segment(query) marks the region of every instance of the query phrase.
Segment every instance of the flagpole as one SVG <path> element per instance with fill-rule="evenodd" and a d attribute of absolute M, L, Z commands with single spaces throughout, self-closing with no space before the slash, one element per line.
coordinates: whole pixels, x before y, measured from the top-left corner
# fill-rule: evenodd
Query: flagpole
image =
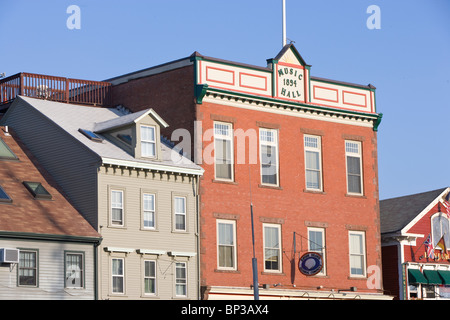
<path fill-rule="evenodd" d="M 249 168 L 249 176 L 250 198 L 250 203 L 251 219 L 252 235 L 253 255 L 252 262 L 253 282 L 254 300 L 259 300 L 259 290 L 258 277 L 257 264 L 257 260 L 255 256 L 255 242 L 254 231 L 253 206 L 252 202 L 251 183 L 251 178 L 250 165 Z"/>
<path fill-rule="evenodd" d="M 286 39 L 286 5 L 285 0 L 282 0 L 282 43 L 283 47 L 285 46 L 287 42 Z"/>

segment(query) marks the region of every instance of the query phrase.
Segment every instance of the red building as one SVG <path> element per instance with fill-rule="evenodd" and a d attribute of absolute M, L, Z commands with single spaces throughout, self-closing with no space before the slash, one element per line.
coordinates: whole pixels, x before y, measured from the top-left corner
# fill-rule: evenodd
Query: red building
<path fill-rule="evenodd" d="M 260 67 L 203 56 L 196 52 L 189 57 L 110 79 L 113 105 L 120 105 L 133 111 L 151 107 L 172 125 L 162 133 L 205 169 L 200 188 L 199 234 L 201 265 L 201 290 L 203 299 L 254 298 L 252 259 L 256 259 L 260 298 L 284 298 L 386 299 L 381 283 L 381 254 L 378 194 L 377 129 L 381 119 L 375 108 L 375 86 L 361 85 L 314 77 L 310 75 L 311 66 L 306 63 L 293 45 L 286 45 L 275 58 L 267 60 L 267 66 Z"/>
<path fill-rule="evenodd" d="M 450 188 L 443 188 L 437 190 L 395 198 L 380 201 L 382 246 L 383 280 L 385 290 L 399 299 L 405 300 L 418 299 L 450 299 L 450 258 L 446 248 L 450 246 L 450 206 L 448 199 Z"/>

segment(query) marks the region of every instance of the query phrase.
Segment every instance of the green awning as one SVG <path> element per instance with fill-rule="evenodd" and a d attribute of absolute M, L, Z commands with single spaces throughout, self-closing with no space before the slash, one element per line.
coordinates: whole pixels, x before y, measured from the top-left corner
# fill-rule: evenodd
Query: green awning
<path fill-rule="evenodd" d="M 446 271 L 438 270 L 439 275 L 440 275 L 443 280 L 443 284 L 448 285 L 450 285 L 450 271 Z"/>
<path fill-rule="evenodd" d="M 417 269 L 408 269 L 408 283 L 411 284 L 428 284 L 428 281 L 422 273 Z"/>
<path fill-rule="evenodd" d="M 438 271 L 434 270 L 424 270 L 423 272 L 425 276 L 428 280 L 428 284 L 433 285 L 439 285 L 443 284 L 441 277 L 439 275 Z"/>

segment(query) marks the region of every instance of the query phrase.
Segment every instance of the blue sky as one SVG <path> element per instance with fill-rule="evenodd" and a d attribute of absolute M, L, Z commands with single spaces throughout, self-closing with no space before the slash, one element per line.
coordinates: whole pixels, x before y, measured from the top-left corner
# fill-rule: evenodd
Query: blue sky
<path fill-rule="evenodd" d="M 450 98 L 450 0 L 314 0 L 287 0 L 287 37 L 292 40 L 306 62 L 312 66 L 311 75 L 361 84 L 372 84 L 377 87 L 377 111 L 384 114 L 378 135 L 380 198 L 382 199 L 432 190 L 450 185 L 450 147 L 448 141 L 449 134 Z M 196 51 L 208 56 L 265 67 L 266 59 L 275 57 L 281 49 L 281 0 L 129 0 L 125 1 L 113 0 L 0 0 L 0 28 L 1 32 L 0 73 L 5 72 L 7 76 L 20 72 L 29 72 L 92 80 L 101 80 L 185 57 Z M 81 8 L 81 29 L 68 30 L 66 22 L 70 15 L 66 11 L 71 4 Z M 365 12 L 370 5 L 378 5 L 381 15 L 381 29 L 368 29 L 365 23 L 371 14 Z"/>

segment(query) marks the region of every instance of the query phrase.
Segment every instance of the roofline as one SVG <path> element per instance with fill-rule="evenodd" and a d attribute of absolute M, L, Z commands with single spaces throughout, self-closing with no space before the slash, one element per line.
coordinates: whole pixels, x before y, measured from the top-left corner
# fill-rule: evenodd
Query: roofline
<path fill-rule="evenodd" d="M 125 167 L 130 167 L 142 169 L 161 171 L 176 173 L 180 173 L 190 175 L 203 175 L 204 169 L 200 167 L 197 169 L 178 167 L 175 165 L 167 165 L 148 163 L 144 163 L 136 161 L 122 160 L 110 158 L 106 158 L 102 157 L 102 165 L 113 165 Z"/>
<path fill-rule="evenodd" d="M 0 238 L 12 238 L 28 240 L 53 241 L 81 242 L 91 243 L 95 243 L 99 244 L 103 241 L 101 235 L 98 235 L 98 237 L 90 236 L 80 236 L 60 234 L 47 234 L 22 232 L 10 231 L 0 231 Z"/>
<path fill-rule="evenodd" d="M 405 226 L 399 231 L 402 233 L 407 233 L 406 230 L 408 230 L 413 226 L 439 202 L 450 190 L 450 187 L 446 187 L 443 192 L 436 197 L 432 202 L 418 214 Z"/>

